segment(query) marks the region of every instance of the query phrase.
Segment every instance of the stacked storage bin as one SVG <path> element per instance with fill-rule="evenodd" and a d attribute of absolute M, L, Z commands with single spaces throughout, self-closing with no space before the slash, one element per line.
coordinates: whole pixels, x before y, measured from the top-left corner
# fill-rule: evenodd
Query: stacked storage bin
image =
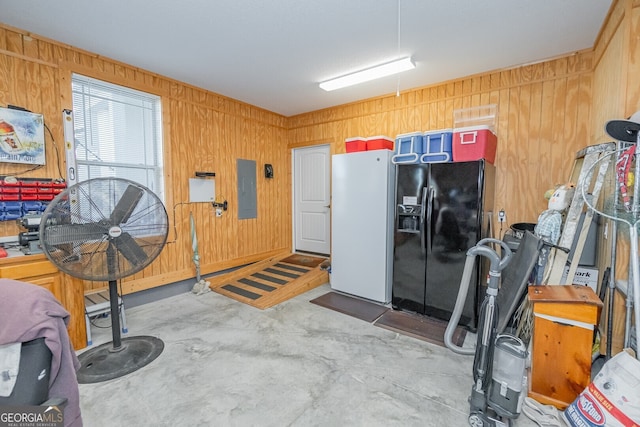
<path fill-rule="evenodd" d="M 404 164 L 419 163 L 420 157 L 423 153 L 424 149 L 424 136 L 422 132 L 413 132 L 411 133 L 400 134 L 396 136 L 395 143 L 395 153 L 392 158 L 392 162 L 398 164 Z"/>
<path fill-rule="evenodd" d="M 359 137 L 346 138 L 345 142 L 346 152 L 348 153 L 362 151 L 367 151 L 383 149 L 393 150 L 394 140 L 386 136 L 374 136 L 369 138 Z"/>
<path fill-rule="evenodd" d="M 396 152 L 391 161 L 398 164 L 425 163 L 435 163 L 448 162 L 452 161 L 452 137 L 453 133 L 451 129 L 422 132 L 414 132 L 401 134 L 396 137 Z"/>
<path fill-rule="evenodd" d="M 20 218 L 24 215 L 23 211 L 22 202 L 16 201 L 6 201 L 0 202 L 0 220 L 3 221 L 15 220 Z"/>
<path fill-rule="evenodd" d="M 497 150 L 497 137 L 495 133 L 496 120 L 497 116 L 497 106 L 493 104 L 476 107 L 454 110 L 453 158 L 457 162 L 484 159 L 489 163 L 494 164 Z"/>
<path fill-rule="evenodd" d="M 366 147 L 367 151 L 376 150 L 382 149 L 393 150 L 394 144 L 394 140 L 388 137 L 384 136 L 373 136 L 375 137 L 370 137 L 366 139 Z"/>
<path fill-rule="evenodd" d="M 421 163 L 437 163 L 450 162 L 453 160 L 452 155 L 452 140 L 453 134 L 452 129 L 443 129 L 445 130 L 430 131 L 424 133 L 423 141 L 424 147 L 423 153 L 420 159 Z"/>
<path fill-rule="evenodd" d="M 46 202 L 34 201 L 26 201 L 22 202 L 22 206 L 23 214 L 36 214 L 44 212 L 49 203 Z"/>
<path fill-rule="evenodd" d="M 44 211 L 49 201 L 53 200 L 57 194 L 61 193 L 66 187 L 66 183 L 62 183 L 51 180 L 5 180 L 0 180 L 0 221 L 7 221 L 20 219 L 26 214 L 40 213 Z"/>
<path fill-rule="evenodd" d="M 346 152 L 348 153 L 362 151 L 366 151 L 367 147 L 366 138 L 357 136 L 359 137 L 346 138 L 345 142 Z"/>
<path fill-rule="evenodd" d="M 21 183 L 18 181 L 1 180 L 0 183 L 0 221 L 6 221 L 19 219 L 23 216 L 22 205 L 20 198 Z"/>

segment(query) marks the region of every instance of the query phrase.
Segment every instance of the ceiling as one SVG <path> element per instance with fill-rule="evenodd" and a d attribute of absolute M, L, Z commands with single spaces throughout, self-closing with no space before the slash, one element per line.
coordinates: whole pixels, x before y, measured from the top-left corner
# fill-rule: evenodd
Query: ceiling
<path fill-rule="evenodd" d="M 498 69 L 540 61 L 592 47 L 611 5 L 611 0 L 230 0 L 155 0 L 151 1 L 129 0 L 2 0 L 0 22 L 278 113 L 288 116 Z M 331 92 L 320 90 L 318 82 L 404 56 L 412 56 L 417 68 L 399 75 Z"/>

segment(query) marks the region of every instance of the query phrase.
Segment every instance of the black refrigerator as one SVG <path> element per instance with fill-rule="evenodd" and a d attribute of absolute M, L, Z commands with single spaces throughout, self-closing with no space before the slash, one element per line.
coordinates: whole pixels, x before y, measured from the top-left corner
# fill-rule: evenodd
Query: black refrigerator
<path fill-rule="evenodd" d="M 491 220 L 494 198 L 495 167 L 483 160 L 465 162 L 416 164 L 398 164 L 396 171 L 396 210 L 394 228 L 394 256 L 392 294 L 392 308 L 410 311 L 443 320 L 449 320 L 456 301 L 468 250 L 480 240 L 491 235 Z M 488 264 L 484 258 L 477 257 L 463 312 L 459 324 L 472 331 L 476 329 L 479 306 L 488 271 Z"/>

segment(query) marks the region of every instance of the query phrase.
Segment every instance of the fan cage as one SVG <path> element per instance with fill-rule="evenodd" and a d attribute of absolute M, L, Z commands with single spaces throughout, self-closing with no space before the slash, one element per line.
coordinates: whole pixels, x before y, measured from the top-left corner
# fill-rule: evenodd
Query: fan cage
<path fill-rule="evenodd" d="M 137 273 L 150 264 L 161 252 L 166 242 L 168 233 L 168 216 L 162 201 L 149 189 L 135 182 L 118 178 L 98 178 L 81 182 L 66 189 L 51 202 L 43 214 L 40 230 L 40 239 L 43 250 L 48 259 L 64 272 L 74 277 L 94 281 L 106 281 L 117 280 Z"/>

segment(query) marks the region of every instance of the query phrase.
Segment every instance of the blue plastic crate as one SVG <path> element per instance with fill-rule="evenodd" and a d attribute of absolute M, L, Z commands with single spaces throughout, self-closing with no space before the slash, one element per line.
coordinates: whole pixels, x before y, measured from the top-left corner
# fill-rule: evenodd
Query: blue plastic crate
<path fill-rule="evenodd" d="M 410 133 L 402 134 L 396 136 L 395 143 L 395 153 L 392 159 L 392 163 L 402 164 L 419 163 L 420 157 L 424 150 L 423 137 L 424 137 L 422 132 L 414 132 Z"/>
<path fill-rule="evenodd" d="M 5 212 L 1 214 L 0 215 L 0 221 L 7 221 L 16 220 L 20 218 L 23 216 L 21 212 L 19 213 L 15 213 Z"/>
<path fill-rule="evenodd" d="M 42 212 L 42 202 L 36 201 L 27 201 L 23 202 L 23 211 L 24 213 L 31 212 Z"/>
<path fill-rule="evenodd" d="M 13 201 L 9 201 L 5 202 L 0 202 L 0 212 L 8 212 L 13 214 L 18 213 L 22 213 L 23 206 L 23 202 Z"/>
<path fill-rule="evenodd" d="M 452 129 L 443 129 L 445 130 L 429 131 L 424 133 L 423 138 L 423 153 L 420 158 L 420 163 L 436 163 L 449 162 L 453 161 L 452 150 L 453 133 Z"/>

